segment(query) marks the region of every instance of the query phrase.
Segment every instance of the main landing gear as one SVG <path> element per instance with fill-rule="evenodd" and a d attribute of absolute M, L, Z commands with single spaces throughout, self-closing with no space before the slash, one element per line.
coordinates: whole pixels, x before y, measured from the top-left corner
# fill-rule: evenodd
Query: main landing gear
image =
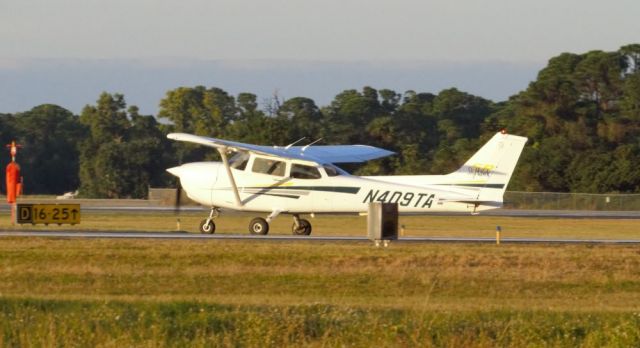
<path fill-rule="evenodd" d="M 273 211 L 266 219 L 259 217 L 252 219 L 249 225 L 249 232 L 254 235 L 267 235 L 269 231 L 269 223 L 280 214 L 280 211 Z M 292 234 L 297 235 L 310 235 L 312 230 L 311 224 L 308 220 L 299 218 L 299 214 L 293 214 Z M 212 207 L 208 218 L 201 221 L 199 227 L 201 233 L 211 234 L 215 233 L 216 226 L 213 220 L 218 217 L 220 213 L 220 208 Z"/>
<path fill-rule="evenodd" d="M 269 230 L 269 222 L 275 218 L 280 212 L 274 212 L 265 219 L 257 217 L 252 220 L 249 225 L 249 233 L 257 235 L 264 235 L 268 234 Z M 304 219 L 300 219 L 298 214 L 293 214 L 294 222 L 292 226 L 292 233 L 295 235 L 310 235 L 312 230 L 311 224 L 308 220 Z"/>
<path fill-rule="evenodd" d="M 292 228 L 292 233 L 295 235 L 310 235 L 312 230 L 312 228 L 311 224 L 308 220 L 299 218 L 299 215 L 295 214 L 293 215 L 294 221 Z"/>
<path fill-rule="evenodd" d="M 258 235 L 264 235 L 268 234 L 269 230 L 269 225 L 267 221 L 263 218 L 259 217 L 257 217 L 252 220 L 251 221 L 249 225 L 249 231 L 251 234 Z"/>

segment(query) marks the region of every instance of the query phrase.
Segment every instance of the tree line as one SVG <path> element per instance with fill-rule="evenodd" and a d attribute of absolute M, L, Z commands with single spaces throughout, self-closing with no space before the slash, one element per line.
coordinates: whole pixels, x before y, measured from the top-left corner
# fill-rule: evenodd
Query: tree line
<path fill-rule="evenodd" d="M 241 93 L 235 96 L 218 87 L 181 87 L 168 91 L 161 101 L 158 115 L 141 115 L 136 106 L 128 106 L 122 94 L 102 93 L 94 104 L 87 105 L 78 116 L 59 106 L 47 104 L 17 114 L 0 114 L 0 140 L 6 144 L 15 139 L 24 146 L 17 156 L 24 174 L 25 192 L 32 194 L 57 194 L 78 189 L 84 197 L 146 198 L 148 187 L 172 187 L 176 182 L 164 169 L 185 162 L 216 158 L 216 153 L 208 148 L 167 141 L 166 134 L 170 132 L 184 132 L 257 144 L 286 145 L 304 137 L 307 143 L 321 138 L 320 144 L 368 144 L 396 151 L 399 155 L 345 168 L 358 174 L 435 174 L 453 171 L 497 131 L 507 129 L 510 133 L 527 136 L 529 140 L 510 185 L 509 190 L 602 193 L 640 191 L 640 44 L 631 44 L 613 52 L 593 51 L 582 54 L 564 53 L 551 59 L 524 91 L 498 103 L 451 88 L 436 94 L 412 91 L 401 93 L 391 90 L 368 87 L 340 92 L 327 106 L 318 106 L 311 98 L 297 97 L 285 100 L 276 96 L 260 103 L 252 93 Z M 0 163 L 5 167 L 9 159 L 8 155 L 0 157 Z"/>

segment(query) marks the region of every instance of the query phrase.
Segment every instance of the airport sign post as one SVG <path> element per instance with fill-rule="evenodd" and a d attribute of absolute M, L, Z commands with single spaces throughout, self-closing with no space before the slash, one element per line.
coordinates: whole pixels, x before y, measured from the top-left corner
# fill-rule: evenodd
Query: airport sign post
<path fill-rule="evenodd" d="M 18 204 L 16 218 L 18 224 L 59 224 L 57 225 L 66 224 L 76 225 L 80 223 L 80 204 Z"/>

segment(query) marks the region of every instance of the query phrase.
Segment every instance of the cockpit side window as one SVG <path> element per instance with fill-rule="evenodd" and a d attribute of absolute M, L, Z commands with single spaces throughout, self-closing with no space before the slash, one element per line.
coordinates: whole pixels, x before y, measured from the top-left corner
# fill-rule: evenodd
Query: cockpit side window
<path fill-rule="evenodd" d="M 297 179 L 318 179 L 322 177 L 319 171 L 316 167 L 293 163 L 291 167 L 291 171 L 290 176 Z"/>
<path fill-rule="evenodd" d="M 257 157 L 253 160 L 252 172 L 266 174 L 277 176 L 284 176 L 286 167 L 286 162 L 282 161 L 275 160 Z"/>
<path fill-rule="evenodd" d="M 248 152 L 240 151 L 241 152 L 236 152 L 229 160 L 230 166 L 233 168 L 241 171 L 245 169 L 247 165 L 249 158 L 250 157 Z"/>
<path fill-rule="evenodd" d="M 329 177 L 332 177 L 337 176 L 341 174 L 338 168 L 330 165 L 324 165 L 323 167 Z"/>

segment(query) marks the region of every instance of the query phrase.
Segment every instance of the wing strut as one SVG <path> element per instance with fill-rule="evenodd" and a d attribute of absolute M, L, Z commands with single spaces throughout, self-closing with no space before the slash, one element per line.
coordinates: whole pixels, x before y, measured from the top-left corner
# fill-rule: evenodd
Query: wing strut
<path fill-rule="evenodd" d="M 228 162 L 227 153 L 227 147 L 222 147 L 224 148 L 218 148 L 218 150 L 220 154 L 228 176 L 232 187 L 237 208 L 242 208 L 243 204 L 240 198 L 237 186 L 229 164 Z"/>

